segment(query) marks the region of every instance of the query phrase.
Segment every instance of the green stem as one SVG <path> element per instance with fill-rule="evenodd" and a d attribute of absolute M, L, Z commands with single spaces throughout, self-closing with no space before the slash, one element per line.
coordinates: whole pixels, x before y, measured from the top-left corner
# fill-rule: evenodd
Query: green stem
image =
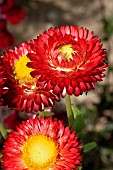
<path fill-rule="evenodd" d="M 8 138 L 7 137 L 7 132 L 3 125 L 2 124 L 1 122 L 0 125 L 0 131 L 4 139 Z"/>
<path fill-rule="evenodd" d="M 71 102 L 70 95 L 67 94 L 65 98 L 66 102 L 66 108 L 68 120 L 69 125 L 72 127 L 73 127 L 74 122 L 74 118 L 71 106 Z"/>

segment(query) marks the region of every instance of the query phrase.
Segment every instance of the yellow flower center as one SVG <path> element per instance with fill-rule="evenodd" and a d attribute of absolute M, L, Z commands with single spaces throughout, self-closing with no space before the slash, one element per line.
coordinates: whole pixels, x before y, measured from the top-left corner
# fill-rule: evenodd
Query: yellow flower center
<path fill-rule="evenodd" d="M 74 51 L 71 44 L 68 44 L 60 46 L 59 51 L 62 55 L 65 55 L 65 59 L 69 60 L 72 59 L 73 59 L 72 54 L 73 53 L 77 52 L 75 51 Z"/>
<path fill-rule="evenodd" d="M 47 170 L 53 166 L 56 162 L 56 161 L 58 154 L 58 147 L 57 143 L 56 143 L 50 138 L 44 135 L 40 135 L 42 134 L 38 135 L 34 135 L 30 136 L 26 142 L 24 144 L 22 150 L 22 159 L 29 170 Z"/>
<path fill-rule="evenodd" d="M 19 58 L 14 65 L 14 69 L 15 79 L 16 77 L 17 81 L 18 79 L 20 84 L 27 83 L 33 83 L 35 79 L 31 77 L 33 76 L 30 75 L 31 70 L 32 71 L 34 70 L 32 68 L 28 68 L 26 65 L 27 63 L 31 61 L 27 56 L 23 56 Z"/>

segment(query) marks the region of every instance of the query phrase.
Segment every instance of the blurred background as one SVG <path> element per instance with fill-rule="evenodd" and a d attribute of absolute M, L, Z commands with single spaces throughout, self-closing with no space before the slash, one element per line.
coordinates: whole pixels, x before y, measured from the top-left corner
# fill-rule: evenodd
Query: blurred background
<path fill-rule="evenodd" d="M 108 53 L 106 60 L 109 64 L 109 67 L 106 72 L 106 77 L 103 82 L 96 84 L 96 90 L 88 92 L 88 95 L 84 94 L 78 97 L 71 96 L 72 103 L 77 105 L 84 115 L 85 123 L 85 127 L 83 131 L 83 135 L 81 137 L 84 143 L 92 142 L 93 141 L 97 142 L 97 147 L 85 155 L 83 161 L 83 170 L 113 170 L 113 47 L 112 49 L 113 43 L 113 0 L 15 0 L 16 3 L 24 10 L 26 14 L 26 18 L 18 24 L 14 25 L 8 24 L 8 29 L 15 38 L 15 43 L 11 46 L 17 45 L 22 42 L 27 40 L 28 41 L 36 37 L 40 33 L 46 30 L 51 27 L 58 27 L 62 25 L 77 25 L 80 27 L 85 27 L 91 31 L 95 31 L 94 32 L 96 36 L 97 34 L 102 41 L 103 47 L 107 49 Z M 62 99 L 61 103 L 56 103 L 54 110 L 57 114 L 57 118 L 61 119 L 65 118 L 65 110 L 64 99 Z"/>

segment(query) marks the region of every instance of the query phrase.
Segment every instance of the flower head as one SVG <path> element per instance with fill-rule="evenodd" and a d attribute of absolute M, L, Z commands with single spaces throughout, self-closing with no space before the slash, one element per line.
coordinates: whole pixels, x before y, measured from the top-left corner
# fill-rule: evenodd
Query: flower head
<path fill-rule="evenodd" d="M 50 117 L 45 119 L 42 116 L 39 120 L 36 116 L 34 119 L 30 119 L 24 122 L 18 127 L 16 132 L 12 132 L 5 141 L 4 146 L 2 153 L 3 154 L 2 161 L 2 167 L 6 170 L 10 169 L 13 170 L 22 170 L 26 169 L 31 170 L 62 170 L 66 169 L 71 170 L 73 169 L 78 170 L 77 166 L 81 165 L 82 154 L 83 155 L 81 147 L 82 144 L 77 136 L 75 131 L 71 131 L 69 127 L 64 128 L 64 127 L 61 121 L 57 121 L 57 119 L 52 120 Z"/>
<path fill-rule="evenodd" d="M 38 84 L 38 77 L 36 78 L 32 78 L 30 74 L 30 72 L 34 69 L 26 67 L 27 62 L 31 61 L 30 60 L 27 56 L 28 52 L 32 52 L 29 43 L 26 42 L 19 45 L 18 48 L 16 47 L 13 49 L 9 49 L 1 58 L 2 66 L 3 64 L 4 77 L 6 77 L 4 88 L 8 89 L 8 91 L 7 93 L 2 95 L 2 97 L 4 101 L 4 105 L 7 105 L 13 109 L 14 109 L 17 111 L 36 112 L 39 110 L 43 110 L 45 107 L 49 106 L 53 106 L 55 100 L 59 100 L 59 97 L 55 95 L 54 94 L 54 93 L 47 91 L 44 90 L 44 86 L 43 83 Z"/>
<path fill-rule="evenodd" d="M 7 25 L 6 20 L 4 19 L 0 19 L 0 50 L 4 49 L 5 48 L 6 48 L 14 43 L 14 38 L 12 34 L 8 31 L 7 32 L 7 27 L 6 29 Z"/>
<path fill-rule="evenodd" d="M 0 107 L 2 105 L 3 101 L 1 97 L 1 95 L 7 93 L 7 89 L 4 89 L 5 79 L 4 74 L 3 67 L 0 61 Z"/>
<path fill-rule="evenodd" d="M 101 79 L 105 76 L 103 73 L 107 65 L 104 60 L 106 55 L 106 50 L 102 49 L 102 45 L 100 39 L 99 41 L 98 36 L 94 36 L 93 32 L 89 33 L 89 31 L 85 28 L 80 28 L 80 29 L 76 26 L 62 26 L 59 28 L 51 28 L 47 31 L 40 35 L 36 39 L 31 42 L 32 46 L 33 53 L 29 54 L 28 56 L 32 62 L 27 65 L 34 69 L 31 74 L 34 77 L 40 75 L 39 81 L 44 81 L 47 89 L 53 89 L 54 93 L 61 93 L 63 97 L 67 93 L 70 95 L 74 94 L 76 96 L 81 95 L 84 91 L 88 91 L 95 88 L 95 82 L 103 80 Z"/>
<path fill-rule="evenodd" d="M 2 93 L 2 89 L 4 84 L 4 80 L 3 75 L 4 73 L 2 69 L 2 65 L 0 63 L 0 95 Z"/>
<path fill-rule="evenodd" d="M 1 32 L 0 33 L 0 50 L 4 50 L 3 49 L 8 47 L 14 43 L 14 39 L 13 35 L 6 30 L 5 30 Z"/>
<path fill-rule="evenodd" d="M 1 95 L 3 91 L 4 79 L 2 77 L 3 74 L 2 67 L 0 64 L 0 107 L 2 102 L 1 99 Z"/>
<path fill-rule="evenodd" d="M 3 1 L 0 5 L 0 13 L 2 18 L 4 18 L 12 24 L 17 24 L 22 20 L 25 18 L 25 12 L 13 1 L 15 0 L 3 0 Z"/>

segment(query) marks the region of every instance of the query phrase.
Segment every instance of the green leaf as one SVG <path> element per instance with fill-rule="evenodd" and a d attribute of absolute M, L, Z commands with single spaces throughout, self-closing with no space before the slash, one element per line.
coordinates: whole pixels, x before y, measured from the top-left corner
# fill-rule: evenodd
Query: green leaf
<path fill-rule="evenodd" d="M 45 111 L 41 111 L 37 112 L 39 113 L 39 118 L 41 116 L 45 117 L 49 117 L 55 114 L 53 112 L 44 110 Z"/>
<path fill-rule="evenodd" d="M 0 153 L 0 159 L 2 157 L 2 153 Z M 0 168 L 1 166 L 1 159 L 0 161 Z M 2 170 L 1 167 L 0 170 Z"/>
<path fill-rule="evenodd" d="M 75 118 L 75 122 L 74 129 L 78 132 L 76 133 L 80 133 L 82 130 L 84 126 L 84 120 L 82 115 L 77 115 L 76 120 Z"/>
<path fill-rule="evenodd" d="M 78 170 L 82 170 L 82 167 L 80 165 L 78 168 L 77 166 Z"/>
<path fill-rule="evenodd" d="M 8 138 L 7 137 L 7 132 L 3 125 L 2 124 L 1 122 L 0 125 L 0 131 L 4 139 Z"/>
<path fill-rule="evenodd" d="M 0 159 L 2 157 L 2 153 L 0 153 Z"/>
<path fill-rule="evenodd" d="M 105 36 L 104 34 L 104 39 L 108 39 L 113 33 L 113 17 L 111 17 L 103 19 L 103 29 Z"/>
<path fill-rule="evenodd" d="M 80 110 L 74 105 L 73 104 L 71 105 L 74 117 L 76 120 L 77 115 L 81 115 L 82 114 Z"/>
<path fill-rule="evenodd" d="M 97 146 L 96 142 L 91 142 L 89 143 L 82 146 L 84 147 L 82 147 L 84 151 L 84 153 L 86 153 L 93 149 Z"/>
<path fill-rule="evenodd" d="M 84 118 L 82 112 L 80 112 L 80 110 L 74 105 L 72 105 L 72 110 L 74 117 L 75 122 L 74 125 L 73 129 L 74 129 L 78 132 L 76 133 L 80 133 L 84 126 Z"/>

